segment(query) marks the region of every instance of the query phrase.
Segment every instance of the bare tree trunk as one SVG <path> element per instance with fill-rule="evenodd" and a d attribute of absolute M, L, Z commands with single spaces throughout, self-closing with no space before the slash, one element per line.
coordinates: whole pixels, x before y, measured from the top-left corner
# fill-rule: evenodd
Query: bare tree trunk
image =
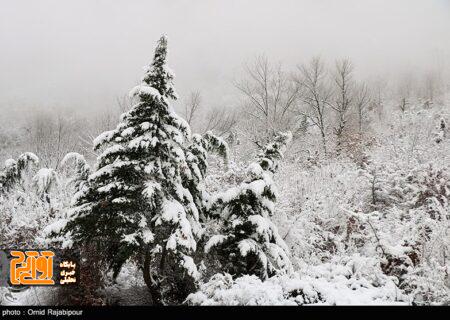
<path fill-rule="evenodd" d="M 160 291 L 160 286 L 158 282 L 152 277 L 151 262 L 151 255 L 147 248 L 145 255 L 145 257 L 143 265 L 143 275 L 144 281 L 146 284 L 150 292 L 152 300 L 154 305 L 162 305 L 162 301 Z"/>
<path fill-rule="evenodd" d="M 355 105 L 357 110 L 358 118 L 358 124 L 359 134 L 362 135 L 363 125 L 365 115 L 367 112 L 368 107 L 371 101 L 371 97 L 367 86 L 365 83 L 361 83 L 356 89 L 355 96 Z"/>
<path fill-rule="evenodd" d="M 327 154 L 326 139 L 325 132 L 323 131 L 321 131 L 322 143 L 325 157 Z"/>

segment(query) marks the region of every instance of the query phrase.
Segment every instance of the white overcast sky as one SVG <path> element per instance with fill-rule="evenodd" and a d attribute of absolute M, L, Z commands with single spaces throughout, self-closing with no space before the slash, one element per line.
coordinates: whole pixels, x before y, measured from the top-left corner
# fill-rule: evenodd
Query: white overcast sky
<path fill-rule="evenodd" d="M 0 107 L 11 109 L 27 106 L 41 107 L 62 106 L 84 110 L 108 106 L 119 96 L 127 93 L 141 78 L 143 66 L 151 60 L 155 43 L 163 32 L 169 37 L 169 64 L 177 76 L 175 84 L 181 97 L 191 90 L 201 90 L 206 104 L 216 106 L 230 103 L 233 92 L 231 83 L 244 61 L 264 52 L 271 59 L 281 61 L 288 67 L 292 67 L 317 54 L 329 59 L 349 56 L 362 74 L 383 73 L 408 70 L 412 72 L 435 65 L 439 61 L 450 60 L 450 0 L 216 0 L 0 0 Z"/>

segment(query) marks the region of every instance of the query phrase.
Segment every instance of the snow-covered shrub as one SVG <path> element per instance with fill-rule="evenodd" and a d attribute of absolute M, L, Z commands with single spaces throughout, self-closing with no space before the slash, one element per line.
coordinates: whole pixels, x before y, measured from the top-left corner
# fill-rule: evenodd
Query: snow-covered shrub
<path fill-rule="evenodd" d="M 8 160 L 3 177 L 8 184 L 7 192 L 0 195 L 0 222 L 0 242 L 3 246 L 8 247 L 28 248 L 38 246 L 46 246 L 47 244 L 45 228 L 49 225 L 55 223 L 65 216 L 65 209 L 69 204 L 71 195 L 74 194 L 72 188 L 60 188 L 58 184 L 55 184 L 58 175 L 55 170 L 46 168 L 37 168 L 38 160 L 36 156 L 29 153 L 20 156 L 17 162 L 13 160 Z M 67 177 L 63 174 L 60 178 L 64 181 Z M 33 166 L 29 166 L 30 162 L 36 164 Z"/>
<path fill-rule="evenodd" d="M 412 297 L 414 303 L 443 303 L 450 298 L 450 287 L 448 281 L 448 265 L 450 220 L 450 144 L 445 135 L 441 135 L 442 140 L 436 144 L 434 133 L 436 122 L 441 123 L 442 110 L 438 108 L 427 110 L 412 110 L 400 116 L 394 116 L 379 133 L 380 144 L 370 152 L 370 160 L 365 168 L 372 180 L 372 209 L 376 211 L 377 218 L 372 222 L 378 232 L 377 241 L 380 245 L 381 265 L 384 272 L 397 277 L 401 289 Z"/>
<path fill-rule="evenodd" d="M 435 140 L 435 128 L 444 111 L 438 108 L 423 110 L 413 108 L 403 114 L 393 113 L 390 119 L 376 126 L 374 136 L 376 140 L 360 159 L 339 157 L 312 167 L 304 161 L 285 162 L 277 177 L 280 187 L 281 195 L 274 219 L 279 227 L 280 233 L 290 248 L 293 261 L 298 268 L 304 264 L 318 266 L 333 259 L 341 258 L 357 253 L 367 257 L 375 257 L 378 272 L 395 277 L 399 289 L 415 304 L 445 303 L 449 298 L 448 267 L 450 219 L 449 202 L 450 144 L 446 135 L 440 135 L 445 138 L 438 144 Z"/>
<path fill-rule="evenodd" d="M 296 305 L 319 304 L 335 305 L 362 304 L 408 304 L 407 297 L 403 296 L 391 278 L 383 274 L 377 265 L 377 260 L 372 258 L 365 258 L 358 255 L 354 255 L 341 260 L 336 260 L 317 266 L 305 266 L 297 272 L 286 275 L 278 275 L 263 281 L 255 276 L 247 275 L 234 279 L 230 274 L 216 274 L 207 282 L 200 285 L 200 290 L 187 298 L 185 303 L 192 305 Z"/>
<path fill-rule="evenodd" d="M 336 254 L 341 254 L 347 250 L 354 251 L 356 247 L 364 244 L 364 233 L 360 232 L 361 225 L 351 217 L 351 213 L 364 211 L 366 206 L 369 184 L 356 164 L 348 160 L 340 160 L 339 162 L 333 161 L 318 167 L 305 168 L 302 163 L 284 163 L 276 177 L 279 182 L 279 189 L 280 199 L 273 219 L 279 227 L 280 234 L 289 246 L 294 265 L 301 261 L 306 261 L 314 264 L 326 261 Z"/>

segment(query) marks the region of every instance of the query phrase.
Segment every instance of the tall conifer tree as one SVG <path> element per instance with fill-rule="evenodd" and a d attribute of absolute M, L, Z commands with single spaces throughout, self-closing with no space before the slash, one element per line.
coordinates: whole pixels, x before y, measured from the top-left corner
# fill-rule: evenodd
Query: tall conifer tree
<path fill-rule="evenodd" d="M 123 114 L 116 129 L 105 132 L 95 139 L 94 148 L 102 150 L 95 169 L 88 179 L 88 187 L 83 189 L 75 198 L 70 220 L 63 232 L 70 234 L 75 244 L 94 243 L 117 275 L 125 261 L 136 254 L 144 263 L 144 278 L 151 291 L 155 303 L 161 302 L 165 299 L 163 292 L 169 292 L 168 284 L 176 276 L 180 296 L 185 295 L 192 288 L 181 288 L 183 283 L 197 278 L 197 270 L 190 255 L 196 250 L 196 237 L 201 231 L 198 214 L 192 195 L 183 185 L 181 177 L 189 175 L 183 144 L 190 134 L 190 129 L 186 122 L 176 115 L 169 103 L 169 99 L 177 99 L 173 84 L 174 75 L 166 65 L 167 47 L 167 40 L 164 36 L 158 41 L 153 61 L 146 71 L 141 84 L 131 90 L 130 94 L 137 99 L 137 103 L 127 112 Z"/>

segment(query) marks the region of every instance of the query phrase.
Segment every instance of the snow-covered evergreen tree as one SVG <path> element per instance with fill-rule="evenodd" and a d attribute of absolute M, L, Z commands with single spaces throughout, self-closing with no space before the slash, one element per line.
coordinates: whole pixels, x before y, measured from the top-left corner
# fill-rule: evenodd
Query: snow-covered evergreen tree
<path fill-rule="evenodd" d="M 68 184 L 73 184 L 77 192 L 82 191 L 87 186 L 88 178 L 91 173 L 91 169 L 84 156 L 76 152 L 71 152 L 66 154 L 61 162 L 61 166 L 68 166 L 69 161 L 73 160 L 75 165 L 75 174 L 70 180 L 69 178 Z"/>
<path fill-rule="evenodd" d="M 252 274 L 264 279 L 275 274 L 280 271 L 290 271 L 292 267 L 288 255 L 288 250 L 277 229 L 270 219 L 274 211 L 274 205 L 276 198 L 276 192 L 272 177 L 292 136 L 290 133 L 279 133 L 272 142 L 265 147 L 258 156 L 256 161 L 249 166 L 246 180 L 242 184 L 216 196 L 211 200 L 210 209 L 212 213 L 218 213 L 225 222 L 220 234 L 212 236 L 205 246 L 206 253 L 212 250 L 217 253 L 218 257 L 225 271 L 235 276 L 240 276 L 246 274 Z"/>
<path fill-rule="evenodd" d="M 438 124 L 437 129 L 435 133 L 435 141 L 436 143 L 440 143 L 445 139 L 446 135 L 447 125 L 445 119 L 442 117 L 441 117 Z"/>
<path fill-rule="evenodd" d="M 39 161 L 38 157 L 34 154 L 30 152 L 27 152 L 20 155 L 17 160 L 11 159 L 6 160 L 3 172 L 0 172 L 0 194 L 9 192 L 13 186 L 21 181 L 23 173 L 26 169 L 32 165 L 38 165 Z"/>
<path fill-rule="evenodd" d="M 154 60 L 146 71 L 141 84 L 131 90 L 130 95 L 137 98 L 138 102 L 127 112 L 123 114 L 116 129 L 104 133 L 95 139 L 94 148 L 103 150 L 97 161 L 97 167 L 88 179 L 88 188 L 77 194 L 72 211 L 72 217 L 63 232 L 70 233 L 75 244 L 95 243 L 100 248 L 116 275 L 125 261 L 135 255 L 144 260 L 144 278 L 151 291 L 155 304 L 164 299 L 164 292 L 174 291 L 170 288 L 176 278 L 178 288 L 173 288 L 180 299 L 191 291 L 192 279 L 197 278 L 197 270 L 191 255 L 196 249 L 196 237 L 201 231 L 198 214 L 192 195 L 183 185 L 182 176 L 189 176 L 184 144 L 190 133 L 189 127 L 185 121 L 176 115 L 169 103 L 169 99 L 177 99 L 173 84 L 173 74 L 166 64 L 167 40 L 163 35 L 159 41 L 155 51 Z"/>
<path fill-rule="evenodd" d="M 50 199 L 49 195 L 50 189 L 58 184 L 59 178 L 57 173 L 54 169 L 50 168 L 41 168 L 35 175 L 32 180 L 33 185 L 39 197 L 46 202 L 50 204 Z"/>
<path fill-rule="evenodd" d="M 222 138 L 215 135 L 210 131 L 209 131 L 202 135 L 196 134 L 193 135 L 191 144 L 188 148 L 187 161 L 190 171 L 191 176 L 185 177 L 184 181 L 185 185 L 190 191 L 194 199 L 196 205 L 200 212 L 200 216 L 203 220 L 206 219 L 206 206 L 209 199 L 209 195 L 205 188 L 204 179 L 206 175 L 206 171 L 208 166 L 207 159 L 208 154 L 212 152 L 217 154 L 224 159 L 226 169 L 228 166 L 228 160 L 229 152 L 228 145 Z"/>

